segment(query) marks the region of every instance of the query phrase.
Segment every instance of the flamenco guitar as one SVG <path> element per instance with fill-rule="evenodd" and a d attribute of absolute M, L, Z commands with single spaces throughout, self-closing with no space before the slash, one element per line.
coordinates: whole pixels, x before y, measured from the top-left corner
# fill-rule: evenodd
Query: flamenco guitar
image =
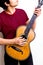
<path fill-rule="evenodd" d="M 6 51 L 9 56 L 15 59 L 20 60 L 25 60 L 27 57 L 28 59 L 28 57 L 30 54 L 30 47 L 29 43 L 34 39 L 35 35 L 34 31 L 32 30 L 32 26 L 34 22 L 35 18 L 36 20 L 37 15 L 33 14 L 32 19 L 31 17 L 30 23 L 26 26 L 21 26 L 17 29 L 16 33 L 16 37 L 20 37 L 21 35 L 21 37 L 26 39 L 26 44 L 24 46 L 14 45 L 7 45 L 6 47 Z M 37 8 L 41 7 L 41 6 L 43 3 L 43 1 L 39 1 L 39 3 L 37 7 Z"/>

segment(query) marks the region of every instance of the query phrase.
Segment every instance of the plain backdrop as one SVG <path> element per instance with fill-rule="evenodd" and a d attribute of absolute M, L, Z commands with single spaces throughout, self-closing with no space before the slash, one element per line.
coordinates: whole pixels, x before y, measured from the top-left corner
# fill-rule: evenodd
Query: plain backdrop
<path fill-rule="evenodd" d="M 41 8 L 41 15 L 36 19 L 36 23 L 35 34 L 36 34 L 35 38 L 30 44 L 32 54 L 33 58 L 34 65 L 43 65 L 43 5 Z M 24 9 L 27 14 L 29 18 L 30 20 L 34 12 L 35 7 L 38 5 L 38 0 L 19 0 L 18 6 L 16 7 L 23 9 Z M 0 65 L 4 65 L 4 55 L 3 57 L 4 53 L 3 50 L 4 52 L 3 46 L 0 45 Z M 2 11 L 1 7 L 0 9 L 0 13 Z"/>

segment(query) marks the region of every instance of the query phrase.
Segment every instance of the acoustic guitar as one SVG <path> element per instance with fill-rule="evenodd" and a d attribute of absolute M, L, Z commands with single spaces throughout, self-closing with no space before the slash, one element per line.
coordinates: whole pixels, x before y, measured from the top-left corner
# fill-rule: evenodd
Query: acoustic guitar
<path fill-rule="evenodd" d="M 35 32 L 33 31 L 32 26 L 37 16 L 38 15 L 34 14 L 33 15 L 30 21 L 27 26 L 22 26 L 18 27 L 17 31 L 16 32 L 16 37 L 20 37 L 21 35 L 21 37 L 26 39 L 26 44 L 25 42 L 24 46 L 20 46 L 15 44 L 16 45 L 6 45 L 6 51 L 8 55 L 14 59 L 22 61 L 20 60 L 24 60 L 28 58 L 30 54 L 30 42 L 32 42 L 32 41 L 35 37 Z M 43 0 L 39 0 L 39 4 L 38 4 L 37 8 L 41 7 L 42 4 L 43 6 Z"/>

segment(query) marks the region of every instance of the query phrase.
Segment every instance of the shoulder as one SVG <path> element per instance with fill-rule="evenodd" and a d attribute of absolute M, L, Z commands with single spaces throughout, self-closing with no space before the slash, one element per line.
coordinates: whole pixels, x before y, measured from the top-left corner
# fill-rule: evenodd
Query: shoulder
<path fill-rule="evenodd" d="M 3 16 L 4 12 L 3 10 L 1 13 L 0 11 L 0 17 Z"/>
<path fill-rule="evenodd" d="M 4 11 L 0 12 L 0 23 L 2 23 L 4 16 Z"/>
<path fill-rule="evenodd" d="M 22 13 L 26 13 L 26 11 L 25 10 L 20 8 L 16 8 L 17 11 Z"/>
<path fill-rule="evenodd" d="M 3 11 L 1 12 L 0 13 L 0 19 L 2 20 L 5 15 L 4 16 L 4 11 Z"/>
<path fill-rule="evenodd" d="M 17 8 L 17 13 L 21 14 L 23 16 L 28 17 L 28 16 L 25 10 L 23 9 L 21 9 Z"/>
<path fill-rule="evenodd" d="M 2 12 L 0 12 L 0 27 L 2 24 Z"/>

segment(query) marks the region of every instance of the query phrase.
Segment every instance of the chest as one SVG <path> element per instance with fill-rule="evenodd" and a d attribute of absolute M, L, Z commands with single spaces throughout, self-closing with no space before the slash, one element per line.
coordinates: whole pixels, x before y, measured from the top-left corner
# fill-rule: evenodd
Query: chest
<path fill-rule="evenodd" d="M 18 27 L 25 24 L 25 21 L 24 23 L 25 20 L 23 22 L 23 17 L 22 19 L 19 15 L 17 16 L 11 16 L 9 17 L 7 16 L 3 18 L 2 29 L 3 33 L 6 34 L 4 33 L 8 34 L 9 32 L 12 33 L 10 32 L 15 32 Z"/>

